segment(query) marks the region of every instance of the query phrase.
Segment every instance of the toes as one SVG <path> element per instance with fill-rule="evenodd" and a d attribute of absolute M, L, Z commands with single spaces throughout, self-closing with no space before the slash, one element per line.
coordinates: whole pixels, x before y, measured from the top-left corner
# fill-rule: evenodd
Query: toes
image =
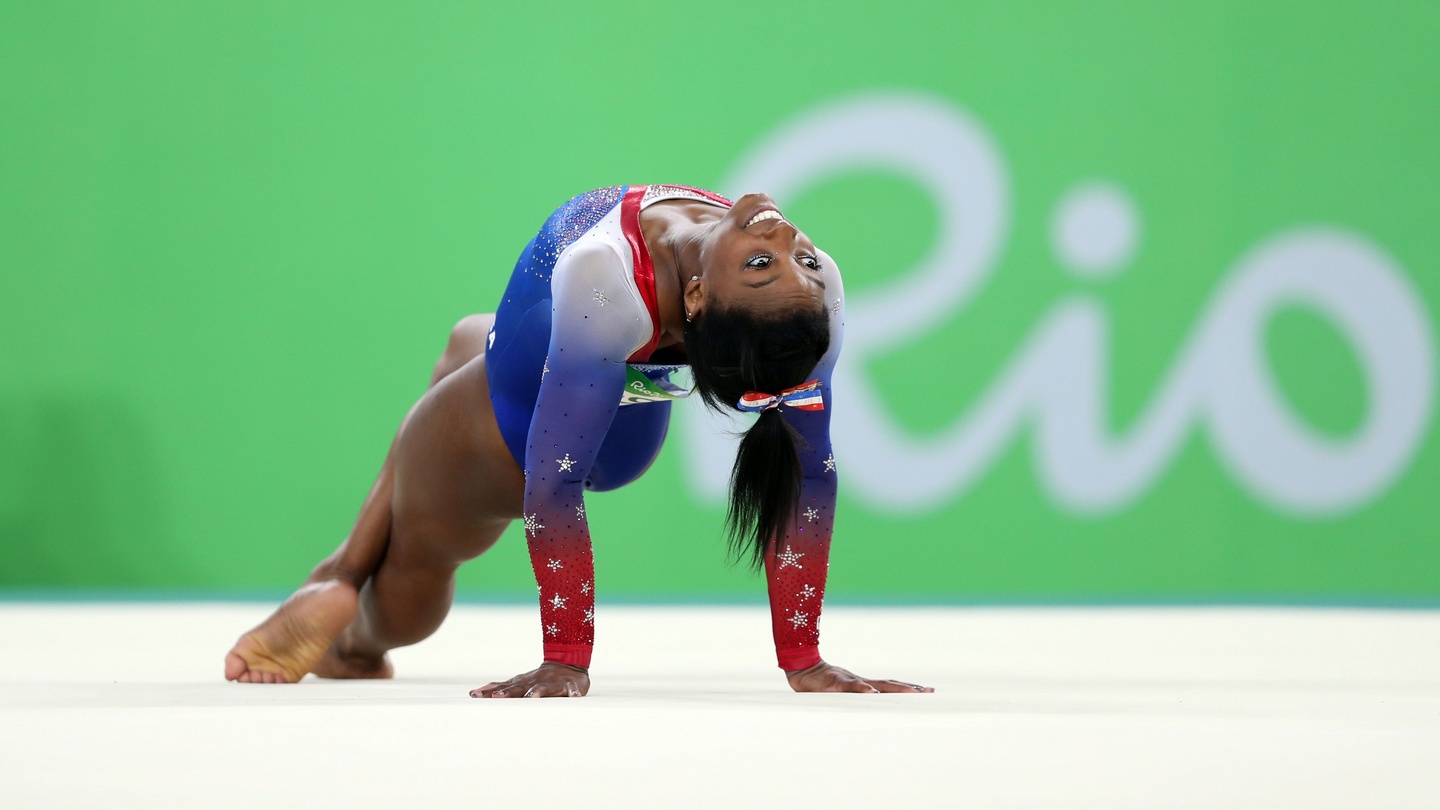
<path fill-rule="evenodd" d="M 291 682 L 283 672 L 271 672 L 251 670 L 247 670 L 237 675 L 234 680 L 240 683 L 263 684 L 282 684 Z"/>
<path fill-rule="evenodd" d="M 224 667 L 225 677 L 228 680 L 237 680 L 248 671 L 248 667 L 244 659 L 234 652 L 229 652 L 226 656 Z"/>

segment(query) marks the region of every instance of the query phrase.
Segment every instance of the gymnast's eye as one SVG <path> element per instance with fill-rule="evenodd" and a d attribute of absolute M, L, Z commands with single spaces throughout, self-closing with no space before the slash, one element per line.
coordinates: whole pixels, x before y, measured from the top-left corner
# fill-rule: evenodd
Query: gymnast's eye
<path fill-rule="evenodd" d="M 746 268 L 761 269 L 769 266 L 772 260 L 771 256 L 767 254 L 760 254 L 749 259 L 746 263 Z"/>
<path fill-rule="evenodd" d="M 800 258 L 801 263 L 810 270 L 821 270 L 821 264 L 817 256 L 808 254 Z"/>

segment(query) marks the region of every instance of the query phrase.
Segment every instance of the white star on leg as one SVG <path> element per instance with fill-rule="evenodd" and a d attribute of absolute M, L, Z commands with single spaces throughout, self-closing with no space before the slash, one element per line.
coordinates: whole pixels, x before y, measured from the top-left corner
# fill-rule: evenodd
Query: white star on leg
<path fill-rule="evenodd" d="M 565 609 L 566 607 L 567 598 L 562 596 L 557 593 L 550 601 L 551 605 L 556 609 Z"/>
<path fill-rule="evenodd" d="M 566 453 L 563 458 L 557 461 L 560 471 L 565 472 L 571 471 L 575 463 L 578 463 L 569 457 L 568 453 Z"/>
<path fill-rule="evenodd" d="M 806 554 L 802 553 L 797 553 L 787 544 L 785 550 L 777 555 L 777 559 L 780 563 L 779 568 L 781 571 L 787 567 L 794 567 L 798 569 L 803 569 L 803 565 L 798 561 Z"/>

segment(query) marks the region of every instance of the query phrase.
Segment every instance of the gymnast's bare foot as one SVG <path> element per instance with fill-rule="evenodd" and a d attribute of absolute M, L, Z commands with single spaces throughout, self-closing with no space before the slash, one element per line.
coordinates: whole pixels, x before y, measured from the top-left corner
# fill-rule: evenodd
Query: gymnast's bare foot
<path fill-rule="evenodd" d="M 358 606 L 358 593 L 353 585 L 339 580 L 327 580 L 302 586 L 261 624 L 241 637 L 225 658 L 225 679 L 248 683 L 297 683 L 306 673 L 316 670 L 332 643 L 355 617 Z"/>

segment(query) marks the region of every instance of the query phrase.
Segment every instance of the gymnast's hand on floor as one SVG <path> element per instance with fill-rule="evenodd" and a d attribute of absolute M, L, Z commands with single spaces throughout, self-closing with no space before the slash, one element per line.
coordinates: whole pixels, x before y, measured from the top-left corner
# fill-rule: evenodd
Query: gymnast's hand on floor
<path fill-rule="evenodd" d="M 536 669 L 502 682 L 493 682 L 471 691 L 469 696 L 477 698 L 498 698 L 581 697 L 587 694 L 590 684 L 587 669 L 553 662 L 546 662 Z"/>
<path fill-rule="evenodd" d="M 863 678 L 845 669 L 823 662 L 807 669 L 786 672 L 787 679 L 795 692 L 844 692 L 867 693 L 934 693 L 934 688 L 893 680 L 880 680 Z"/>

